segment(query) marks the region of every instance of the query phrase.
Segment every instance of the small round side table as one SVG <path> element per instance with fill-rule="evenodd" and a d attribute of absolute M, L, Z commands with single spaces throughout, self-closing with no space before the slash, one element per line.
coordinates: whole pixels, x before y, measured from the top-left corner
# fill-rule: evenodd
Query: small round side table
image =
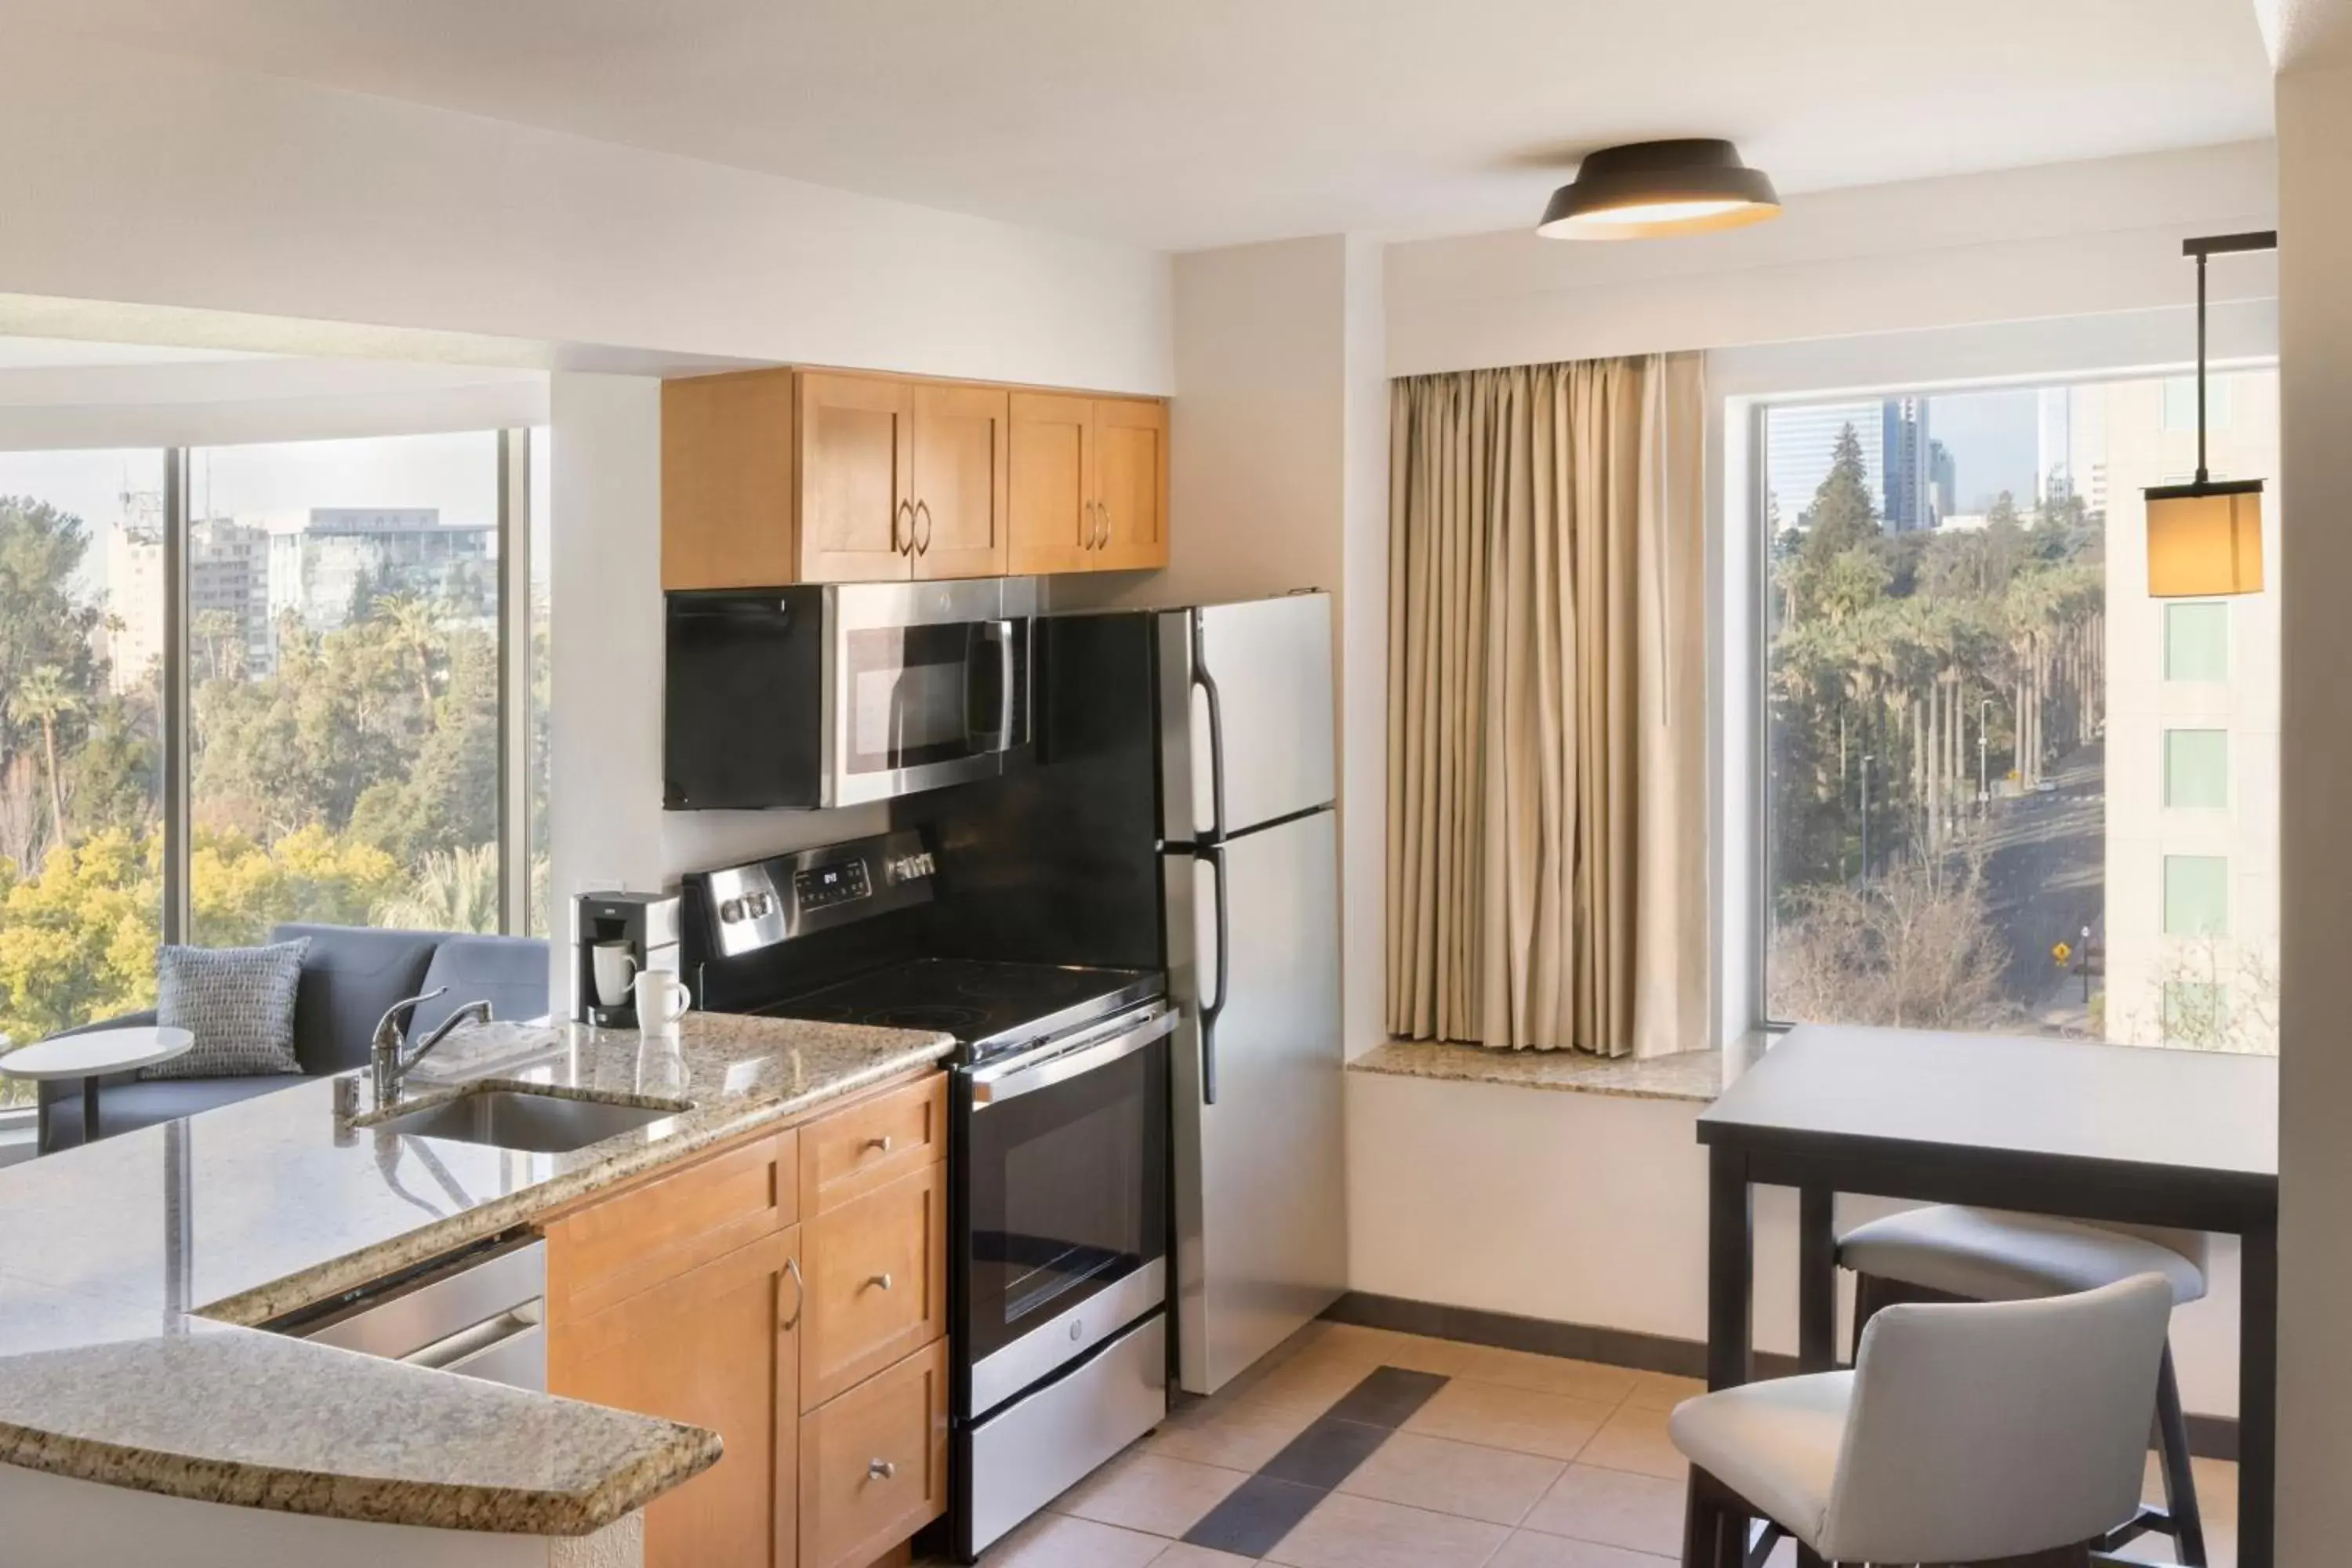
<path fill-rule="evenodd" d="M 191 1050 L 194 1037 L 186 1028 L 158 1026 L 133 1026 L 52 1037 L 0 1055 L 0 1075 L 35 1081 L 81 1079 L 83 1086 L 84 1145 L 98 1142 L 100 1134 L 100 1091 L 101 1076 L 169 1061 Z"/>

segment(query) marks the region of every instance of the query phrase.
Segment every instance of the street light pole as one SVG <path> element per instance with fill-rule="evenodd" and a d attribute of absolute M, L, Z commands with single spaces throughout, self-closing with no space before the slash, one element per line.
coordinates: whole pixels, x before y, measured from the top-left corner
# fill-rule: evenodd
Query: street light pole
<path fill-rule="evenodd" d="M 1991 699 L 1980 700 L 1979 744 L 1979 815 L 1990 814 L 1988 756 L 1989 743 L 1989 710 L 1991 704 Z"/>
<path fill-rule="evenodd" d="M 1866 753 L 1861 760 L 1861 880 L 1866 884 L 1871 873 L 1871 863 L 1869 836 L 1870 816 L 1870 772 L 1874 757 Z"/>

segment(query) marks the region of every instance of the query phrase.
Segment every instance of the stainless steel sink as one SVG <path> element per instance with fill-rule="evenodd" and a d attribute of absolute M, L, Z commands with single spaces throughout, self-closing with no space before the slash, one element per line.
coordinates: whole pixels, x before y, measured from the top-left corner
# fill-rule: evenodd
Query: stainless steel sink
<path fill-rule="evenodd" d="M 572 1152 L 681 1113 L 676 1110 L 642 1108 L 513 1090 L 480 1090 L 383 1120 L 373 1125 L 401 1134 L 464 1142 L 520 1152 L 556 1153 Z"/>

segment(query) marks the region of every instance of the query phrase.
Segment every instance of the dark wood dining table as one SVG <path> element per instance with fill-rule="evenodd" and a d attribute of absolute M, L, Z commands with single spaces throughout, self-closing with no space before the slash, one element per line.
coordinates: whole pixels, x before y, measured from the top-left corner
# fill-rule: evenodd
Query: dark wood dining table
<path fill-rule="evenodd" d="M 2240 1238 L 2239 1568 L 2271 1568 L 2273 1560 L 2277 1321 L 2278 1074 L 2275 1058 L 2022 1037 L 1811 1025 L 1790 1030 L 1726 1090 L 1696 1124 L 1709 1156 L 1708 1385 L 1716 1390 L 1748 1382 L 1752 1373 L 1753 1188 L 1768 1184 L 1799 1191 L 1799 1363 L 1810 1373 L 1837 1366 L 1834 1196 L 1840 1193 L 2031 1211 L 2084 1220 L 2155 1225 L 2233 1235 Z"/>

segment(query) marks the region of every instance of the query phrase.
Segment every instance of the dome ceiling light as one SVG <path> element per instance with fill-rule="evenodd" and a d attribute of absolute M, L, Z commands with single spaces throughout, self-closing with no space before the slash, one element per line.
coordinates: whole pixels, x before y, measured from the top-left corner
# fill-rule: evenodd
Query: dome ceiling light
<path fill-rule="evenodd" d="M 1718 139 L 1674 139 L 1633 143 L 1597 151 L 1584 158 L 1573 181 L 1556 189 L 1536 232 L 1551 238 L 1610 240 L 1664 237 L 1715 231 L 1761 222 L 1780 216 L 1780 202 L 1768 175 L 1744 164 L 1734 142 Z"/>

